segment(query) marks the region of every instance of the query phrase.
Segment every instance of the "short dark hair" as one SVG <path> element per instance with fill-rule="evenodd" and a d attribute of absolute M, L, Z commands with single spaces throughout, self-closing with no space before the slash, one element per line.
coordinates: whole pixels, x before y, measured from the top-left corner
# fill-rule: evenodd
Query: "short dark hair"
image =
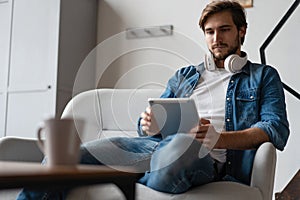
<path fill-rule="evenodd" d="M 202 14 L 199 21 L 200 28 L 204 31 L 205 31 L 205 27 L 204 26 L 208 19 L 212 15 L 220 12 L 227 11 L 231 13 L 233 21 L 239 31 L 241 27 L 243 27 L 247 28 L 246 14 L 244 9 L 238 2 L 231 0 L 215 0 L 210 3 L 206 6 L 202 12 Z M 245 37 L 241 38 L 241 44 L 243 44 Z"/>

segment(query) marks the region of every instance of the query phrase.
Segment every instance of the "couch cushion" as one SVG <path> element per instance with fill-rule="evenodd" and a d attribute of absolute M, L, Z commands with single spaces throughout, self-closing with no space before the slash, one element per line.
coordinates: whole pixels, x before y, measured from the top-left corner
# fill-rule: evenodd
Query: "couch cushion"
<path fill-rule="evenodd" d="M 169 194 L 158 192 L 138 183 L 137 186 L 137 200 L 153 200 L 151 199 L 160 200 L 217 200 L 262 200 L 262 196 L 259 189 L 245 185 L 233 182 L 214 182 L 216 183 L 211 183 L 192 189 L 185 193 L 181 194 Z"/>
<path fill-rule="evenodd" d="M 74 97 L 67 105 L 62 115 L 62 118 L 67 118 L 84 119 L 85 121 L 83 132 L 79 133 L 82 140 L 82 142 L 84 142 L 92 140 L 97 139 L 99 135 L 102 130 L 100 117 L 99 101 L 97 93 L 97 90 L 90 90 L 81 93 Z"/>
<path fill-rule="evenodd" d="M 197 187 L 192 189 L 185 193 L 181 194 L 169 194 L 155 191 L 145 186 L 140 184 L 136 184 L 136 199 L 139 200 L 204 200 L 262 200 L 262 196 L 259 189 L 241 184 L 233 182 L 216 182 Z M 120 189 L 116 186 L 112 184 L 105 184 L 101 185 L 86 187 L 82 187 L 75 190 L 72 190 L 67 199 L 70 200 L 82 200 L 80 199 L 96 200 L 100 199 L 105 200 L 126 200 Z"/>
<path fill-rule="evenodd" d="M 80 135 L 83 143 L 89 141 L 102 137 L 104 131 L 111 131 L 115 133 L 114 135 L 122 134 L 128 132 L 136 133 L 137 125 L 137 121 L 141 112 L 143 112 L 148 104 L 147 100 L 151 97 L 159 97 L 163 90 L 161 89 L 140 89 L 136 90 L 128 89 L 96 89 L 81 93 L 74 97 L 67 105 L 62 115 L 62 118 L 66 118 L 70 117 L 75 118 L 81 118 L 85 119 L 85 124 L 83 132 Z"/>
<path fill-rule="evenodd" d="M 98 97 L 100 105 L 101 118 L 102 128 L 104 130 L 110 130 L 135 131 L 136 129 L 137 121 L 139 117 L 141 112 L 143 112 L 148 105 L 148 98 L 153 97 L 159 97 L 163 91 L 160 89 L 139 89 L 135 90 L 131 89 L 120 89 L 116 90 L 110 89 L 102 89 L 98 91 Z"/>

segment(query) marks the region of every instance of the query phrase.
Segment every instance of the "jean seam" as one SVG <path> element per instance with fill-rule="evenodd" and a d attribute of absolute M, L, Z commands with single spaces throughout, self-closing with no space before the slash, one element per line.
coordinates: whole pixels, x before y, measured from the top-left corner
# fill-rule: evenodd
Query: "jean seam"
<path fill-rule="evenodd" d="M 152 157 L 151 156 L 150 154 L 149 156 L 145 156 L 145 157 L 139 159 L 133 160 L 130 162 L 127 163 L 130 165 L 143 161 L 147 160 Z"/>
<path fill-rule="evenodd" d="M 48 193 L 45 193 L 42 198 L 42 200 L 48 200 L 49 198 L 48 197 Z"/>
<path fill-rule="evenodd" d="M 187 181 L 184 181 L 181 179 L 180 178 L 177 184 L 174 184 L 173 188 L 171 192 L 173 193 L 177 193 L 178 192 L 177 189 L 179 186 L 180 185 L 183 183 L 186 185 L 187 185 L 186 182 Z M 188 187 L 191 187 L 191 183 L 190 186 Z"/>
<path fill-rule="evenodd" d="M 205 175 L 207 179 L 211 179 L 212 182 L 215 178 L 215 176 L 213 175 L 210 176 L 209 174 L 202 170 L 198 170 L 196 171 L 191 173 L 191 177 L 195 177 L 195 174 L 199 174 L 200 172 L 204 177 Z M 191 180 L 193 180 L 192 178 Z"/>
<path fill-rule="evenodd" d="M 188 182 L 188 181 L 192 183 L 188 185 L 190 186 L 189 187 L 193 186 L 192 181 L 192 179 L 189 179 L 191 180 L 184 178 L 187 180 L 184 180 L 180 178 L 178 178 L 178 180 L 176 184 L 173 184 L 174 186 L 172 190 L 173 193 L 177 192 L 176 188 L 177 189 L 183 182 L 186 186 Z M 195 171 L 191 173 L 191 177 L 194 177 L 194 175 L 200 173 L 206 176 L 207 178 L 211 179 L 215 178 L 213 176 L 209 176 L 207 172 L 206 174 L 203 170 L 199 170 Z"/>
<path fill-rule="evenodd" d="M 134 164 L 138 162 L 144 161 L 150 159 L 155 151 L 159 144 L 159 141 L 157 144 L 156 143 L 152 149 L 152 152 L 150 152 L 147 154 L 148 155 L 141 158 L 134 160 L 131 162 L 129 162 L 130 165 Z"/>

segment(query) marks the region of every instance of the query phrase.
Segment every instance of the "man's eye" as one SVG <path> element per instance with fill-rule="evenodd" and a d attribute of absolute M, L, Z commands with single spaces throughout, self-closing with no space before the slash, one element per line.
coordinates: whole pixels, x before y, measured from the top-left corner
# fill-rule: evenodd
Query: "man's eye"
<path fill-rule="evenodd" d="M 206 34 L 211 35 L 215 33 L 212 31 L 206 31 Z"/>
<path fill-rule="evenodd" d="M 229 28 L 225 28 L 220 30 L 223 32 L 227 32 L 231 30 Z"/>

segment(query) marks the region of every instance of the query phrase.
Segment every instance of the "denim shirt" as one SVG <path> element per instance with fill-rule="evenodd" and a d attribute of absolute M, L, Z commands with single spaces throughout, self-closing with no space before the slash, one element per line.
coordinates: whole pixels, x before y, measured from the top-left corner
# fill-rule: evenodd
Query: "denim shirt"
<path fill-rule="evenodd" d="M 279 150 L 283 150 L 287 142 L 289 135 L 289 124 L 287 118 L 285 100 L 283 88 L 278 72 L 270 66 L 251 63 L 249 60 L 240 73 L 233 74 L 229 82 L 225 100 L 225 123 L 226 131 L 232 131 L 243 130 L 252 127 L 256 127 L 262 129 L 269 137 L 270 142 Z M 168 82 L 167 86 L 164 92 L 161 96 L 163 98 L 169 98 L 190 97 L 204 69 L 203 63 L 197 66 L 190 66 L 179 69 L 175 74 Z M 226 175 L 232 179 L 250 185 L 251 172 L 256 149 L 250 150 L 235 150 L 227 149 Z M 140 136 L 145 135 L 141 129 L 140 123 L 138 123 L 138 132 Z"/>

